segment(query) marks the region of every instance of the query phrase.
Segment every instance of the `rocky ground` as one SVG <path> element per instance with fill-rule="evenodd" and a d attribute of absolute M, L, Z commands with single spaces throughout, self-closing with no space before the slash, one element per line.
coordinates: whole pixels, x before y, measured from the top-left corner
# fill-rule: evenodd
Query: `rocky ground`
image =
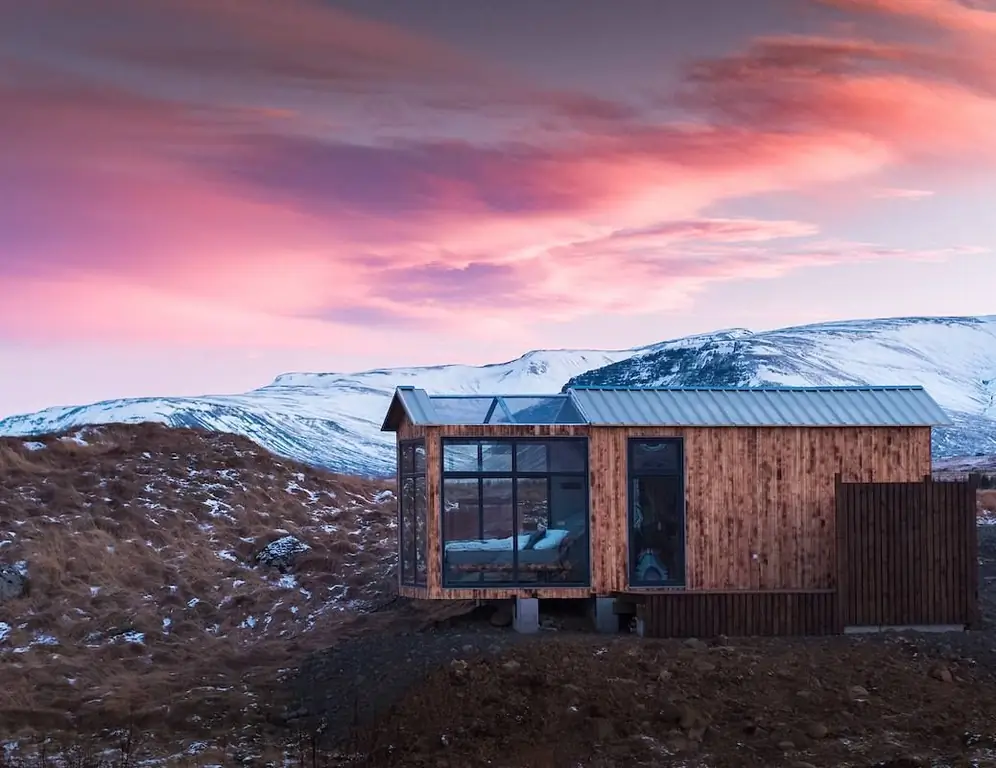
<path fill-rule="evenodd" d="M 523 766 L 581 768 L 632 766 L 996 766 L 996 526 L 980 526 L 980 595 L 986 626 L 974 632 L 778 639 L 724 639 L 711 643 L 600 636 L 551 626 L 537 636 L 523 637 L 469 614 L 417 634 L 370 630 L 310 659 L 297 680 L 295 718 L 321 732 L 332 763 L 377 766 Z"/>

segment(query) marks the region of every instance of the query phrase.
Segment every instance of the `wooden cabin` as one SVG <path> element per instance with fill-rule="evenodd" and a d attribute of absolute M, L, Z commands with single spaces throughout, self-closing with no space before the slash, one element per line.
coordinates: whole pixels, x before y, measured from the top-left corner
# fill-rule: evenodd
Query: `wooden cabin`
<path fill-rule="evenodd" d="M 835 480 L 847 482 L 918 482 L 931 472 L 931 428 L 948 422 L 942 410 L 921 387 L 853 387 L 717 389 L 572 388 L 552 395 L 432 395 L 413 387 L 398 387 L 381 429 L 397 434 L 399 521 L 399 592 L 406 597 L 436 599 L 516 599 L 520 616 L 542 598 L 605 598 L 655 592 L 821 593 L 835 587 Z"/>

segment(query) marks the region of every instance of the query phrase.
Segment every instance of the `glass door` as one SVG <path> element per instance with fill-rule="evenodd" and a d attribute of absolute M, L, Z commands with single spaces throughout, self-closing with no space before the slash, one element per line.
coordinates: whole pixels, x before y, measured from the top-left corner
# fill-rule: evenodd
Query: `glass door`
<path fill-rule="evenodd" d="M 685 517 L 683 444 L 681 438 L 646 439 L 640 438 L 628 441 L 628 497 L 629 581 L 632 586 L 666 586 L 681 587 L 685 585 Z"/>

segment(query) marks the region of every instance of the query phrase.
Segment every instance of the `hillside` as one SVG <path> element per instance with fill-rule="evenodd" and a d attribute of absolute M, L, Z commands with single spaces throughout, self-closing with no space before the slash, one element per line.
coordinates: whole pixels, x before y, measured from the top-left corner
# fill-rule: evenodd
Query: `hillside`
<path fill-rule="evenodd" d="M 260 703 L 258 689 L 296 654 L 328 645 L 342 625 L 391 598 L 395 559 L 395 497 L 384 484 L 334 474 L 277 458 L 242 437 L 149 425 L 107 426 L 33 440 L 0 439 L 0 566 L 7 566 L 0 579 L 0 717 L 6 739 L 44 729 L 66 729 L 88 719 L 192 725 L 188 718 L 242 714 Z M 17 595 L 17 573 L 27 574 L 27 594 Z"/>
<path fill-rule="evenodd" d="M 762 384 L 921 384 L 945 408 L 955 424 L 936 431 L 935 458 L 996 453 L 996 316 L 951 318 L 906 318 L 828 323 L 763 332 L 736 329 L 682 338 L 638 349 L 602 352 L 582 350 L 535 351 L 513 361 L 480 367 L 460 365 L 374 370 L 351 374 L 325 373 L 295 373 L 282 375 L 269 385 L 241 395 L 115 400 L 75 407 L 59 407 L 0 420 L 0 435 L 27 435 L 62 431 L 88 424 L 155 421 L 178 427 L 192 427 L 244 435 L 282 456 L 346 473 L 385 476 L 394 471 L 393 436 L 378 431 L 396 385 L 415 385 L 433 393 L 540 393 L 560 391 L 567 383 L 654 386 L 748 386 Z"/>
<path fill-rule="evenodd" d="M 159 422 L 174 427 L 190 427 L 244 435 L 277 454 L 344 473 L 384 476 L 394 472 L 394 437 L 379 430 L 396 385 L 411 384 L 441 392 L 473 393 L 478 392 L 526 393 L 556 391 L 570 376 L 626 358 L 633 352 L 548 351 L 530 353 L 507 363 L 475 367 L 462 365 L 374 370 L 352 374 L 324 373 L 292 373 L 279 376 L 273 383 L 245 394 L 179 398 L 143 398 L 106 401 L 84 406 L 50 408 L 37 413 L 0 419 L 0 435 L 22 436 L 63 431 L 89 424 Z"/>

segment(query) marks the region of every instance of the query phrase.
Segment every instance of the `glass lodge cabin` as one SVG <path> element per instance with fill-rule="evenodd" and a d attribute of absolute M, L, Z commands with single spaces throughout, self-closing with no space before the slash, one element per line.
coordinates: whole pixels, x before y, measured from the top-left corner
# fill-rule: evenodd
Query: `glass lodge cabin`
<path fill-rule="evenodd" d="M 516 600 L 516 628 L 534 630 L 538 598 L 593 598 L 597 626 L 612 626 L 612 599 L 627 594 L 794 591 L 805 595 L 835 588 L 835 480 L 838 472 L 844 482 L 915 482 L 931 472 L 931 427 L 948 422 L 938 405 L 920 387 L 846 387 L 719 389 L 572 388 L 552 395 L 432 395 L 413 387 L 397 387 L 382 428 L 397 435 L 399 520 L 399 591 L 402 596 L 426 599 Z"/>

